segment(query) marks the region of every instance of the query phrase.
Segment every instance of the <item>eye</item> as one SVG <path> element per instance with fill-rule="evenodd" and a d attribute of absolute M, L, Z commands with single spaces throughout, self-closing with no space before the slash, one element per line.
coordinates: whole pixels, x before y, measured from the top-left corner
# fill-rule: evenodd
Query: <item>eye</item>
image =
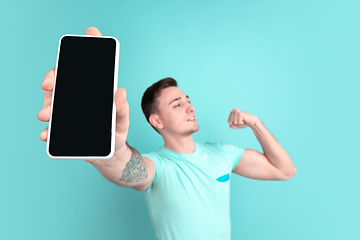
<path fill-rule="evenodd" d="M 179 104 L 174 106 L 176 107 L 175 108 L 181 105 Z M 189 103 L 191 104 L 190 100 Z"/>

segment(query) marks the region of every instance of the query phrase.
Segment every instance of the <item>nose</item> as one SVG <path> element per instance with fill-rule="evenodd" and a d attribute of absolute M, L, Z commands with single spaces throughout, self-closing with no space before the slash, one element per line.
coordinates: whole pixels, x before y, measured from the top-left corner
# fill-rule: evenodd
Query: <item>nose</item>
<path fill-rule="evenodd" d="M 190 103 L 189 103 L 187 108 L 187 112 L 191 112 L 195 111 L 195 107 Z"/>

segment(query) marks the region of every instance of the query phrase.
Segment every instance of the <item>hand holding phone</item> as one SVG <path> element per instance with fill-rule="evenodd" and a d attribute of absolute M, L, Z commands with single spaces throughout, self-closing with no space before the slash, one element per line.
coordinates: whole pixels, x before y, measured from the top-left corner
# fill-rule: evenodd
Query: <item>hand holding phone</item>
<path fill-rule="evenodd" d="M 79 111 L 89 102 L 94 105 L 93 108 L 102 109 L 102 107 L 96 106 L 96 93 L 95 91 L 90 99 L 85 98 L 78 100 L 81 102 L 72 102 L 73 106 L 77 106 L 75 108 L 69 107 L 67 112 L 67 108 L 63 108 L 63 111 L 57 109 L 60 109 L 66 105 L 61 106 L 61 100 L 58 105 L 54 105 L 53 98 L 54 94 L 54 86 L 56 90 L 61 89 L 55 87 L 55 83 L 56 73 L 65 73 L 58 68 L 53 68 L 45 75 L 44 80 L 41 86 L 44 91 L 44 108 L 38 112 L 38 119 L 41 121 L 50 121 L 52 115 L 54 121 L 55 116 L 50 114 L 54 113 L 62 113 L 61 115 L 62 119 L 58 117 L 57 126 L 64 126 L 64 121 L 68 124 L 74 122 L 75 126 L 66 134 L 67 138 L 57 143 L 58 147 L 62 142 L 66 148 L 69 139 L 73 143 L 78 144 L 76 141 L 85 135 L 90 133 L 89 137 L 92 137 L 91 133 L 102 127 L 94 124 L 95 119 L 97 121 L 103 120 L 101 116 L 95 116 L 91 114 L 92 106 L 87 106 L 85 114 L 77 115 L 77 112 L 73 110 L 79 108 Z M 115 141 L 114 148 L 114 155 L 120 152 L 124 149 L 128 132 L 129 122 L 129 106 L 126 99 L 126 90 L 122 88 L 116 90 L 112 100 L 115 102 L 115 109 L 110 110 L 115 113 L 115 128 L 114 137 Z M 103 156 L 90 158 L 94 156 L 81 156 L 77 158 L 73 155 L 68 156 L 53 159 L 88 159 L 84 161 L 90 162 L 93 164 L 105 164 L 112 159 L 112 155 L 106 155 L 110 157 L 110 159 Z M 63 97 L 69 96 L 69 100 L 73 96 L 84 91 L 83 85 L 74 82 L 73 87 L 64 88 L 67 90 L 59 90 L 59 96 L 66 91 L 67 95 L 63 95 Z M 102 36 L 98 29 L 94 27 L 89 27 L 86 31 L 86 35 L 98 36 Z M 50 134 L 48 125 L 40 135 L 40 139 L 43 141 L 49 141 Z M 81 122 L 75 121 L 79 116 L 83 116 Z M 108 159 L 106 160 L 87 160 L 89 159 Z M 103 141 L 110 139 L 98 139 L 96 140 Z M 107 107 L 112 104 L 108 100 Z M 51 106 L 56 110 L 53 112 Z M 97 99 L 100 103 L 102 99 Z M 82 144 L 83 140 L 78 143 Z M 88 51 L 92 51 L 91 47 Z M 80 131 L 76 131 L 78 127 Z M 93 150 L 90 146 L 89 150 Z M 68 128 L 62 130 L 68 130 Z"/>

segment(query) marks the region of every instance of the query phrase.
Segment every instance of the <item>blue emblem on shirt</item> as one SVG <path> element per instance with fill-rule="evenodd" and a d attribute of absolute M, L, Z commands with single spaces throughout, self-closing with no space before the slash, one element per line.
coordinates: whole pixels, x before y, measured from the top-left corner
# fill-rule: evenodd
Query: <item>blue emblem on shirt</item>
<path fill-rule="evenodd" d="M 216 180 L 220 182 L 224 182 L 228 181 L 230 177 L 229 173 L 227 174 L 226 174 L 216 179 Z"/>

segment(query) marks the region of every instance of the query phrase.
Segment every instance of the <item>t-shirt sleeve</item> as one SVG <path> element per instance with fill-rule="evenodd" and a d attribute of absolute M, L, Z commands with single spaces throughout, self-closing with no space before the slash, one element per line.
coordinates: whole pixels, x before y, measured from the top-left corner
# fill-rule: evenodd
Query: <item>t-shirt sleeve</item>
<path fill-rule="evenodd" d="M 156 182 L 156 181 L 161 170 L 162 164 L 162 163 L 159 156 L 156 152 L 152 152 L 143 154 L 140 155 L 148 158 L 153 161 L 153 162 L 155 166 L 155 175 L 152 181 L 152 182 L 149 187 L 146 191 L 151 191 L 154 186 L 155 186 Z"/>
<path fill-rule="evenodd" d="M 216 143 L 211 143 L 214 145 L 218 147 L 225 156 L 225 158 L 228 163 L 231 167 L 231 171 L 233 171 L 236 167 L 240 161 L 241 158 L 245 150 L 244 148 L 232 144 Z"/>

